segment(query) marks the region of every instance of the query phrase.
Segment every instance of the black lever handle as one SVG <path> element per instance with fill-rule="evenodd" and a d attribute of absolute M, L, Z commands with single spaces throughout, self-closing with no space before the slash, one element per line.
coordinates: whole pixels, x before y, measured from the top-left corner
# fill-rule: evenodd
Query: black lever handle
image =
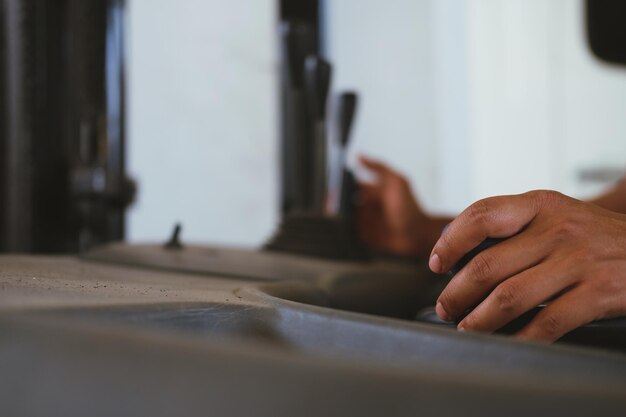
<path fill-rule="evenodd" d="M 314 120 L 324 120 L 326 116 L 326 104 L 330 85 L 331 73 L 331 65 L 324 59 L 316 55 L 311 55 L 306 58 L 305 64 L 304 79 L 309 111 Z"/>
<path fill-rule="evenodd" d="M 338 118 L 340 139 L 339 137 L 341 146 L 345 148 L 348 143 L 358 102 L 356 93 L 352 92 L 345 92 L 340 95 L 338 105 Z"/>

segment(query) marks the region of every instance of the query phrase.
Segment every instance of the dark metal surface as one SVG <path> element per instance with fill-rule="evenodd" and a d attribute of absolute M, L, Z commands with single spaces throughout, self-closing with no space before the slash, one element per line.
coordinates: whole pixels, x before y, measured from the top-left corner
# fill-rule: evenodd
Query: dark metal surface
<path fill-rule="evenodd" d="M 353 269 L 329 278 L 322 269 L 313 279 L 296 279 L 259 284 L 247 281 L 91 263 L 68 257 L 3 256 L 0 274 L 0 405 L 0 415 L 14 416 L 123 415 L 211 415 L 298 416 L 461 415 L 465 416 L 624 415 L 626 357 L 597 350 L 527 343 L 489 335 L 457 332 L 408 321 L 373 315 L 408 317 L 412 309 L 430 303 L 424 287 L 438 280 L 423 268 L 406 275 L 388 275 Z"/>
<path fill-rule="evenodd" d="M 265 250 L 332 260 L 355 261 L 362 261 L 370 259 L 370 251 L 362 245 L 358 238 L 355 224 L 345 217 L 329 217 L 321 215 L 296 213 L 284 217 L 275 233 L 264 246 Z"/>
<path fill-rule="evenodd" d="M 299 22 L 308 25 L 313 31 L 314 36 L 313 41 L 313 49 L 310 53 L 318 53 L 320 49 L 320 29 L 321 24 L 320 11 L 320 0 L 278 0 L 280 21 L 284 21 Z"/>
<path fill-rule="evenodd" d="M 407 370 L 380 365 L 372 361 L 344 358 L 338 359 L 293 353 L 255 343 L 230 343 L 169 334 L 103 326 L 82 326 L 70 323 L 2 318 L 0 322 L 0 372 L 13 377 L 0 379 L 0 410 L 4 416 L 169 416 L 174 415 L 197 416 L 388 416 L 622 416 L 625 404 L 621 383 L 581 387 L 576 382 L 549 378 L 542 379 L 471 376 L 463 373 L 418 366 Z"/>
<path fill-rule="evenodd" d="M 601 60 L 612 63 L 626 64 L 626 2 L 619 0 L 586 0 L 586 15 L 587 35 L 590 48 L 593 54 Z"/>
<path fill-rule="evenodd" d="M 306 58 L 304 69 L 304 85 L 311 131 L 310 137 L 311 141 L 308 151 L 311 162 L 311 182 L 309 187 L 312 192 L 312 202 L 307 211 L 321 215 L 325 214 L 325 206 L 327 194 L 327 153 L 327 112 L 328 96 L 331 80 L 332 68 L 329 62 L 317 55 L 311 55 Z"/>
<path fill-rule="evenodd" d="M 335 211 L 347 221 L 352 221 L 351 217 L 354 205 L 355 195 L 358 191 L 358 185 L 353 175 L 347 166 L 347 149 L 358 103 L 358 95 L 354 92 L 342 92 L 338 97 L 338 103 L 337 118 L 339 139 L 336 145 L 339 153 L 334 169 L 337 174 L 337 183 L 334 197 L 336 201 Z"/>
<path fill-rule="evenodd" d="M 5 80 L 5 21 L 4 17 L 5 13 L 5 3 L 0 0 L 0 108 L 6 108 Z M 5 234 L 5 222 L 1 220 L 5 218 L 5 204 L 2 202 L 6 201 L 5 188 L 5 170 L 0 168 L 0 251 L 3 251 L 5 244 L 4 240 Z M 5 120 L 6 116 L 6 112 L 0 110 L 0 166 L 6 166 L 5 143 L 5 134 L 6 125 Z"/>
<path fill-rule="evenodd" d="M 22 252 L 74 252 L 99 243 L 122 239 L 124 234 L 123 214 L 125 206 L 131 199 L 133 188 L 124 177 L 124 129 L 123 16 L 124 0 L 4 0 L 3 24 L 6 41 L 4 89 L 5 101 L 2 112 L 7 122 L 2 136 L 5 148 L 2 182 L 5 188 L 1 221 L 5 238 L 2 250 Z"/>
<path fill-rule="evenodd" d="M 280 172 L 280 191 L 279 204 L 282 215 L 304 210 L 311 205 L 311 172 L 313 168 L 310 154 L 311 150 L 310 123 L 308 119 L 303 85 L 304 63 L 306 55 L 319 53 L 320 43 L 320 23 L 319 0 L 278 0 L 281 44 L 280 95 L 280 117 L 281 121 L 280 154 L 281 165 Z"/>
<path fill-rule="evenodd" d="M 280 72 L 281 84 L 281 108 L 280 112 L 281 128 L 280 147 L 281 151 L 280 190 L 280 208 L 283 215 L 287 214 L 295 210 L 301 210 L 308 206 L 310 194 L 308 187 L 311 167 L 310 168 L 308 145 L 311 139 L 309 137 L 310 132 L 306 109 L 303 81 L 305 57 L 315 49 L 315 39 L 314 30 L 310 25 L 296 22 L 285 22 L 280 25 L 281 45 L 281 68 Z"/>
<path fill-rule="evenodd" d="M 5 54 L 5 97 L 6 127 L 4 138 L 5 144 L 5 199 L 3 203 L 5 207 L 5 249 L 11 248 L 16 251 L 27 250 L 31 245 L 31 194 L 27 188 L 31 181 L 31 164 L 22 160 L 30 154 L 30 146 L 33 134 L 32 128 L 33 124 L 32 115 L 24 109 L 34 107 L 33 98 L 25 92 L 26 79 L 34 80 L 34 65 L 25 55 L 25 51 L 32 49 L 35 35 L 33 30 L 26 30 L 30 26 L 34 26 L 35 15 L 33 11 L 34 5 L 16 0 L 8 0 L 3 3 L 5 7 L 4 20 L 6 53 Z M 32 83 L 28 87 L 34 89 Z"/>

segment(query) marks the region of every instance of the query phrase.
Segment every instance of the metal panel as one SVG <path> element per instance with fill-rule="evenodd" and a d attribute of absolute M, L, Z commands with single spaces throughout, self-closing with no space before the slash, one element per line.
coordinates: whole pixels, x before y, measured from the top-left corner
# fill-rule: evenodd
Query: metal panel
<path fill-rule="evenodd" d="M 123 214 L 134 189 L 124 177 L 124 161 L 123 0 L 95 0 L 87 2 L 79 0 L 46 1 L 28 0 L 5 0 L 6 44 L 6 159 L 3 182 L 6 189 L 6 211 L 2 215 L 6 238 L 3 250 L 23 252 L 74 252 L 100 243 L 122 239 L 124 234 Z"/>

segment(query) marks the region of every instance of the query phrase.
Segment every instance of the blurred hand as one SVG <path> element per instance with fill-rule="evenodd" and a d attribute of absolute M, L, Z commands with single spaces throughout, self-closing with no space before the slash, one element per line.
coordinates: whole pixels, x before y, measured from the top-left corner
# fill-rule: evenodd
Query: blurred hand
<path fill-rule="evenodd" d="M 369 246 L 376 250 L 409 256 L 427 257 L 442 228 L 448 220 L 441 220 L 429 217 L 421 208 L 413 195 L 409 184 L 406 178 L 383 163 L 362 156 L 358 159 L 364 167 L 372 171 L 376 178 L 375 182 L 370 184 L 360 183 L 360 190 L 361 199 L 357 215 L 358 226 L 361 239 Z"/>
<path fill-rule="evenodd" d="M 534 191 L 520 195 L 495 197 L 479 201 L 468 208 L 455 219 L 434 246 L 429 265 L 434 272 L 441 273 L 448 271 L 462 256 L 488 237 L 511 237 L 480 253 L 455 275 L 439 297 L 436 309 L 439 316 L 446 320 L 455 320 L 470 307 L 481 303 L 458 324 L 459 329 L 492 332 L 523 313 L 546 301 L 550 302 L 530 323 L 517 334 L 519 338 L 552 342 L 574 329 L 595 320 L 626 315 L 626 216 L 550 191 Z"/>

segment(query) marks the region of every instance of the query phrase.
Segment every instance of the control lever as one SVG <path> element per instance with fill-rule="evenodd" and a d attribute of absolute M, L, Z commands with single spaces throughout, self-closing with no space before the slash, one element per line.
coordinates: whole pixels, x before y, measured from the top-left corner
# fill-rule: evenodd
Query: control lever
<path fill-rule="evenodd" d="M 165 249 L 179 250 L 183 248 L 183 246 L 180 240 L 180 235 L 182 230 L 182 226 L 180 223 L 176 223 L 173 230 L 172 234 L 169 240 L 163 245 Z"/>
<path fill-rule="evenodd" d="M 311 153 L 313 157 L 312 174 L 312 203 L 310 208 L 317 214 L 323 214 L 325 205 L 327 182 L 327 146 L 326 123 L 327 101 L 331 77 L 331 65 L 324 59 L 316 55 L 310 55 L 305 62 L 304 80 L 308 109 L 312 132 Z"/>
<path fill-rule="evenodd" d="M 334 215 L 345 213 L 347 208 L 342 206 L 350 198 L 345 198 L 344 193 L 349 192 L 346 182 L 345 174 L 348 144 L 358 101 L 357 93 L 352 92 L 345 92 L 339 95 L 337 106 L 337 131 L 338 135 L 337 146 L 338 151 L 331 172 L 331 184 L 329 192 L 329 212 Z"/>
<path fill-rule="evenodd" d="M 306 57 L 315 51 L 315 39 L 312 28 L 306 24 L 294 22 L 285 22 L 280 25 L 281 45 L 281 121 L 282 125 L 281 150 L 281 174 L 280 205 L 282 213 L 286 214 L 295 210 L 305 210 L 310 204 L 312 189 L 310 189 L 312 164 L 310 153 L 310 132 L 304 87 L 304 66 Z"/>

